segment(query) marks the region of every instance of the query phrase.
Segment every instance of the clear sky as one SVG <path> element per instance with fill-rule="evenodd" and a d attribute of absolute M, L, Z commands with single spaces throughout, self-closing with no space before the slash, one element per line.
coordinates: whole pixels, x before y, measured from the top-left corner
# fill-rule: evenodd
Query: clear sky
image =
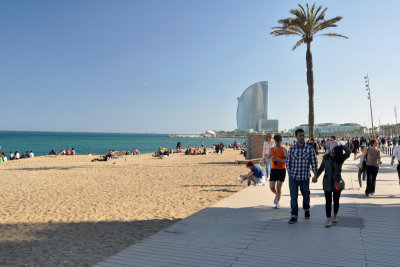
<path fill-rule="evenodd" d="M 0 95 L 2 111 L 0 130 L 98 131 L 103 132 L 142 132 L 149 130 L 159 133 L 200 133 L 207 129 L 232 130 L 236 128 L 237 99 L 250 84 L 267 80 L 270 84 L 270 119 L 279 119 L 280 131 L 308 122 L 308 99 L 306 78 L 305 45 L 292 52 L 296 37 L 274 37 L 269 34 L 278 19 L 290 16 L 289 9 L 296 8 L 299 1 L 215 0 L 115 0 L 30 1 L 2 0 L 0 4 Z M 364 87 L 364 74 L 369 73 L 371 85 L 375 125 L 394 123 L 394 106 L 400 107 L 400 44 L 398 21 L 399 1 L 368 1 L 327 0 L 315 2 L 328 8 L 327 17 L 344 16 L 334 31 L 350 37 L 348 40 L 336 38 L 318 37 L 312 43 L 315 84 L 315 122 L 354 122 L 370 125 L 369 104 Z"/>

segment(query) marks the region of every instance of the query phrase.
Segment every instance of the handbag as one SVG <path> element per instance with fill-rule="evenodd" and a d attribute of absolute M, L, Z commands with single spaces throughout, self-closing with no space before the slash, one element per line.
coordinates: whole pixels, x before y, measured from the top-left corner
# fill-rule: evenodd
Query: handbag
<path fill-rule="evenodd" d="M 335 181 L 334 186 L 334 190 L 337 192 L 339 192 L 343 190 L 344 188 L 345 190 L 345 183 L 343 179 L 341 177 L 339 181 Z"/>

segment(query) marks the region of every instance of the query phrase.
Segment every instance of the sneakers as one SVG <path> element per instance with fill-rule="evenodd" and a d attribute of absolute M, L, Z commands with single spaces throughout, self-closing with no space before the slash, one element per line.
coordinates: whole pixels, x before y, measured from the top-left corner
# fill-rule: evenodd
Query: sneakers
<path fill-rule="evenodd" d="M 369 197 L 369 193 L 365 193 L 366 197 Z"/>
<path fill-rule="evenodd" d="M 293 217 L 292 216 L 288 222 L 289 224 L 293 224 L 297 223 L 297 218 Z"/>
<path fill-rule="evenodd" d="M 376 193 L 372 192 L 371 191 L 371 195 L 374 195 Z"/>
<path fill-rule="evenodd" d="M 237 180 L 241 183 L 243 183 L 244 180 L 240 177 L 238 177 Z"/>
<path fill-rule="evenodd" d="M 328 219 L 326 224 L 325 227 L 328 228 L 332 226 L 332 221 L 329 219 Z"/>
<path fill-rule="evenodd" d="M 310 219 L 310 211 L 305 211 L 305 219 Z"/>
<path fill-rule="evenodd" d="M 262 186 L 264 184 L 262 183 L 255 183 L 254 186 Z"/>
<path fill-rule="evenodd" d="M 274 207 L 275 209 L 279 209 L 280 208 L 280 204 L 277 198 L 275 196 L 273 203 L 274 201 Z"/>
<path fill-rule="evenodd" d="M 334 224 L 337 224 L 338 223 L 338 219 L 336 218 L 334 218 L 333 221 Z"/>

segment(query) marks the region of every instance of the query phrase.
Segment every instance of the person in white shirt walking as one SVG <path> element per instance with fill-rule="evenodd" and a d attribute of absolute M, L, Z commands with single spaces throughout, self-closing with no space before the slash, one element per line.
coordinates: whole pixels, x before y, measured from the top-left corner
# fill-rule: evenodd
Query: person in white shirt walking
<path fill-rule="evenodd" d="M 272 149 L 274 145 L 274 141 L 272 139 L 272 135 L 269 133 L 268 132 L 266 139 L 263 144 L 263 159 L 266 164 L 266 178 L 268 178 L 270 174 L 271 164 L 270 156 L 271 154 L 271 147 Z"/>
<path fill-rule="evenodd" d="M 399 185 L 400 183 L 400 144 L 396 146 L 393 152 L 391 163 L 392 167 L 394 165 L 394 161 L 396 157 L 398 161 L 398 163 L 397 168 L 399 180 Z"/>

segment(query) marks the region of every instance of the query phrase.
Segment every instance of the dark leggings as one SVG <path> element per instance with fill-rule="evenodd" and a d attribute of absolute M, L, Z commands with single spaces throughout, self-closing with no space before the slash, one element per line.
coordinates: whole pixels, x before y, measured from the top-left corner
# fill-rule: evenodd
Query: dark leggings
<path fill-rule="evenodd" d="M 326 208 L 326 216 L 327 218 L 331 218 L 332 200 L 332 192 L 324 191 L 325 195 L 326 203 L 325 210 Z M 338 212 L 339 208 L 339 201 L 341 192 L 333 192 L 334 211 L 335 216 Z"/>
<path fill-rule="evenodd" d="M 400 160 L 397 167 L 398 174 L 399 180 L 400 178 Z"/>
<path fill-rule="evenodd" d="M 379 167 L 371 166 L 367 166 L 367 185 L 365 193 L 367 194 L 374 193 L 375 193 L 376 178 L 379 170 Z"/>

